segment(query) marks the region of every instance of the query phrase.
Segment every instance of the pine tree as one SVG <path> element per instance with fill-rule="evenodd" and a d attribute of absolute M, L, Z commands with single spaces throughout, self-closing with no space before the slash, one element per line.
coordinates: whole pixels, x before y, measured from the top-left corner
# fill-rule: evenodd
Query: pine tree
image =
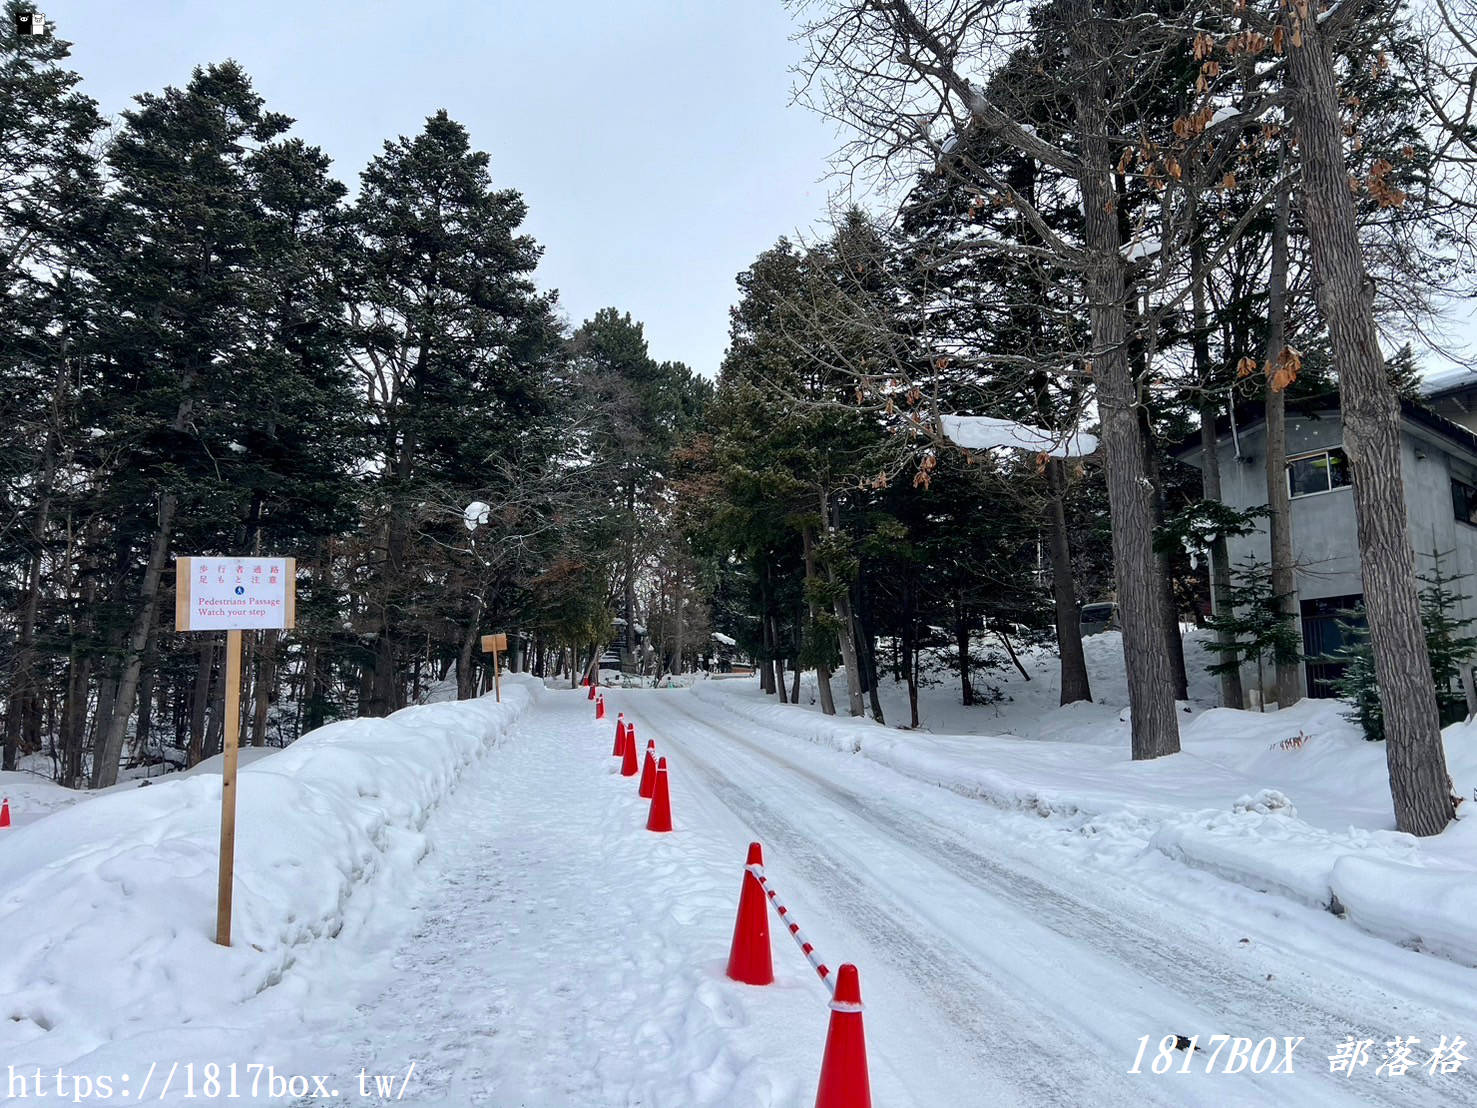
<path fill-rule="evenodd" d="M 1221 659 L 1208 666 L 1209 672 L 1218 674 L 1247 662 L 1255 663 L 1259 689 L 1265 689 L 1265 666 L 1291 663 L 1300 660 L 1300 634 L 1295 622 L 1279 605 L 1279 598 L 1272 592 L 1270 566 L 1253 559 L 1245 559 L 1235 569 L 1230 590 L 1231 609 L 1214 614 L 1209 623 L 1213 629 L 1222 633 L 1217 639 L 1206 641 L 1203 646 Z"/>
<path fill-rule="evenodd" d="M 1442 726 L 1464 719 L 1467 710 L 1466 697 L 1460 681 L 1461 667 L 1477 653 L 1477 636 L 1464 633 L 1477 619 L 1458 615 L 1467 596 L 1453 586 L 1469 575 L 1446 576 L 1441 565 L 1450 552 L 1431 551 L 1432 569 L 1419 575 L 1422 620 Z M 1384 740 L 1384 712 L 1362 608 L 1346 614 L 1339 626 L 1347 641 L 1339 656 L 1347 667 L 1335 687 L 1341 697 L 1349 701 L 1352 707 L 1346 718 L 1358 723 L 1367 741 Z"/>
<path fill-rule="evenodd" d="M 359 240 L 355 261 L 355 348 L 369 396 L 381 470 L 372 484 L 372 538 L 366 551 L 365 632 L 374 652 L 368 711 L 383 716 L 404 704 L 412 643 L 452 625 L 462 659 L 469 659 L 492 582 L 445 578 L 470 563 L 454 553 L 449 568 L 441 555 L 465 548 L 464 506 L 479 496 L 490 503 L 506 469 L 540 471 L 554 446 L 548 383 L 559 353 L 553 297 L 536 291 L 532 278 L 541 250 L 529 236 L 518 233 L 527 209 L 517 192 L 493 188 L 487 154 L 473 150 L 466 130 L 442 111 L 429 118 L 420 135 L 390 141 L 363 173 L 361 191 L 352 215 Z M 468 662 L 459 664 L 464 689 L 469 683 Z M 438 566 L 439 582 L 426 572 L 426 562 Z"/>
<path fill-rule="evenodd" d="M 0 536 L 0 627 L 14 635 L 0 651 L 6 696 L 1 769 L 14 770 L 22 747 L 34 751 L 41 745 L 43 688 L 57 676 L 37 637 L 42 622 L 43 573 L 55 573 L 57 554 L 51 534 L 60 476 L 77 441 L 73 415 L 77 388 L 87 383 L 81 355 L 97 306 L 95 286 L 79 262 L 87 238 L 94 233 L 101 183 L 93 139 L 103 125 L 93 100 L 77 92 L 78 75 L 64 67 L 70 45 L 55 31 L 41 38 L 16 34 L 16 16 L 24 7 L 14 0 L 5 5 L 0 35 L 0 382 L 0 422 L 8 431 L 0 442 L 0 516 L 8 521 Z"/>
<path fill-rule="evenodd" d="M 1469 574 L 1444 575 L 1441 562 L 1452 553 L 1433 550 L 1431 554 L 1432 568 L 1420 577 L 1424 587 L 1421 592 L 1423 622 L 1426 634 L 1426 641 L 1443 726 L 1464 718 L 1468 707 L 1460 678 L 1461 667 L 1477 653 L 1477 635 L 1467 634 L 1465 630 L 1477 622 L 1477 618 L 1459 616 L 1466 595 L 1454 586 Z"/>
<path fill-rule="evenodd" d="M 85 417 L 96 430 L 91 447 L 103 466 L 99 506 L 110 518 L 98 564 L 122 563 L 110 582 L 101 633 L 104 658 L 99 734 L 92 770 L 93 787 L 112 785 L 137 696 L 145 655 L 156 632 L 164 567 L 179 528 L 188 526 L 191 542 L 226 550 L 238 545 L 244 495 L 237 483 L 238 398 L 254 344 L 248 318 L 258 257 L 248 161 L 252 150 L 284 133 L 291 121 L 267 110 L 239 65 L 229 62 L 195 70 L 187 87 L 140 95 L 107 154 L 114 181 L 106 206 L 106 235 L 90 260 L 111 309 L 98 337 L 97 353 L 105 369 Z"/>

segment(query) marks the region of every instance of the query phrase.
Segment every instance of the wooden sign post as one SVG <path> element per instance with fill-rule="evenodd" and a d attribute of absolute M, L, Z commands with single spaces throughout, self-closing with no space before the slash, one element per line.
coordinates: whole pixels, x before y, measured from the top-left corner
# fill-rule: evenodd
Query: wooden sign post
<path fill-rule="evenodd" d="M 216 942 L 230 947 L 233 884 L 236 793 L 239 744 L 242 630 L 289 629 L 295 625 L 295 558 L 241 557 L 185 557 L 176 559 L 176 631 L 227 631 L 222 784 Z"/>
<path fill-rule="evenodd" d="M 496 699 L 500 703 L 500 674 L 498 660 L 498 652 L 507 650 L 507 633 L 495 633 L 481 636 L 481 645 L 483 652 L 492 653 L 493 671 Z"/>

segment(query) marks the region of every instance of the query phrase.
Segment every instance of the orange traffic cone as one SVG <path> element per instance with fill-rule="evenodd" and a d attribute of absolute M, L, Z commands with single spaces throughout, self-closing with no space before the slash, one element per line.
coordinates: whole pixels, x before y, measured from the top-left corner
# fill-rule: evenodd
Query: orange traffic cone
<path fill-rule="evenodd" d="M 662 756 L 657 763 L 653 792 L 647 825 L 648 831 L 663 832 L 671 832 L 672 828 L 666 759 Z"/>
<path fill-rule="evenodd" d="M 815 1104 L 815 1108 L 870 1108 L 871 1103 L 858 973 L 855 965 L 847 963 L 839 967 L 834 998 L 830 1004 L 831 1014 Z"/>
<path fill-rule="evenodd" d="M 8 798 L 4 798 L 0 803 L 0 828 L 11 827 L 11 819 Z"/>
<path fill-rule="evenodd" d="M 589 686 L 589 690 L 587 699 L 592 701 L 596 699 L 596 685 L 592 682 Z"/>
<path fill-rule="evenodd" d="M 605 718 L 605 709 L 602 692 L 596 699 L 596 706 L 595 717 L 597 720 Z"/>
<path fill-rule="evenodd" d="M 765 893 L 755 873 L 747 867 L 763 867 L 761 844 L 754 842 L 749 845 L 726 976 L 734 980 L 753 985 L 768 985 L 774 981 Z"/>
<path fill-rule="evenodd" d="M 638 793 L 639 797 L 650 799 L 653 795 L 655 775 L 655 753 L 654 740 L 648 740 Z"/>
<path fill-rule="evenodd" d="M 618 757 L 622 755 L 626 732 L 626 725 L 624 721 L 623 712 L 618 714 L 615 732 L 615 743 L 612 755 Z"/>
<path fill-rule="evenodd" d="M 622 753 L 621 775 L 628 777 L 638 774 L 639 766 L 636 750 L 636 745 L 630 729 L 628 727 L 627 738 Z"/>

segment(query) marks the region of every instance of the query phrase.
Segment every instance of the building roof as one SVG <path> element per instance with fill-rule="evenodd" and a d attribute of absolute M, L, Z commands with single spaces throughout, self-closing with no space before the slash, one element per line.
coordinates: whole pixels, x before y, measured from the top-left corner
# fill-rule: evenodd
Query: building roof
<path fill-rule="evenodd" d="M 1451 367 L 1422 377 L 1419 387 L 1421 395 L 1429 399 L 1434 399 L 1458 392 L 1477 389 L 1477 370 L 1465 367 Z"/>
<path fill-rule="evenodd" d="M 1437 413 L 1422 403 L 1402 397 L 1400 401 L 1402 421 L 1423 427 L 1477 457 L 1477 434 Z M 1338 391 L 1330 391 L 1309 397 L 1289 398 L 1286 405 L 1287 415 L 1316 418 L 1339 415 Z M 1251 430 L 1265 423 L 1265 405 L 1259 399 L 1235 406 L 1235 427 L 1239 433 Z M 1198 465 L 1198 456 L 1201 446 L 1200 433 L 1198 429 L 1170 447 L 1170 455 L 1191 465 Z M 1230 413 L 1218 417 L 1216 424 L 1216 440 L 1231 433 L 1232 423 Z M 1429 398 L 1469 387 L 1464 384 L 1445 388 L 1439 393 L 1425 393 Z"/>

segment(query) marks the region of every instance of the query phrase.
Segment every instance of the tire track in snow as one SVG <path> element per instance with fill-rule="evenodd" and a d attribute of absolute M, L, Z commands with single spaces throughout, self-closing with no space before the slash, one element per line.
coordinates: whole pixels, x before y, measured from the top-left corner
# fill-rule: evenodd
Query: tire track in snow
<path fill-rule="evenodd" d="M 1161 1096 L 1151 1083 L 1122 1074 L 1128 1060 L 1107 1070 L 1091 1052 L 1070 1049 L 1076 1033 L 1015 996 L 1008 985 L 971 960 L 967 968 L 987 989 L 988 1005 L 982 1003 L 982 993 L 961 986 L 961 957 L 949 939 L 926 922 L 882 907 L 875 887 L 864 884 L 817 849 L 813 836 L 800 829 L 768 803 L 739 786 L 693 750 L 691 743 L 674 739 L 672 729 L 658 726 L 669 744 L 681 750 L 684 759 L 700 772 L 708 789 L 757 832 L 767 847 L 782 850 L 786 863 L 828 894 L 827 912 L 841 914 L 876 948 L 897 955 L 896 966 L 927 998 L 931 1006 L 981 1051 L 989 1051 L 990 1076 L 1011 1082 L 1014 1102 L 1024 1105 L 1083 1105 L 1085 1089 L 1097 1095 L 1112 1088 L 1118 1095 L 1106 1103 L 1175 1105 L 1183 1100 Z M 712 729 L 704 720 L 682 713 L 685 722 Z M 992 1090 L 987 1099 L 991 1105 L 1002 1103 L 1000 1092 Z"/>
<path fill-rule="evenodd" d="M 806 782 L 825 799 L 982 892 L 1030 914 L 1032 919 L 1058 936 L 1100 954 L 1184 1000 L 1206 1016 L 1202 1034 L 1220 1030 L 1248 1034 L 1253 1026 L 1308 1036 L 1303 1047 L 1330 1048 L 1350 1034 L 1382 1044 L 1410 1027 L 1377 1028 L 1247 977 L 1162 934 L 1076 898 L 959 841 L 951 830 L 918 810 L 880 803 L 843 788 L 738 731 L 696 713 L 668 694 L 654 715 L 670 712 L 689 732 L 696 726 Z M 904 901 L 896 904 L 910 920 L 877 908 L 878 889 L 867 889 L 818 853 L 814 841 L 760 797 L 733 782 L 693 750 L 694 744 L 678 738 L 675 744 L 702 769 L 725 802 L 788 851 L 809 880 L 821 887 L 847 885 L 841 900 L 881 949 L 897 949 L 897 936 L 918 925 L 916 914 Z M 1319 1084 L 1335 1103 L 1357 1102 L 1394 1105 L 1477 1102 L 1477 1074 L 1469 1072 L 1395 1080 L 1364 1072 L 1351 1078 L 1333 1077 L 1320 1068 L 1327 1058 L 1317 1053 L 1298 1058 L 1324 1079 Z M 957 981 L 960 950 L 944 954 L 911 939 L 910 956 L 920 959 L 924 986 L 947 1013 L 978 1027 L 979 1015 L 960 1003 Z M 1126 1069 L 1131 1060 L 1109 1057 L 1075 1076 L 1076 1084 L 1051 1083 L 1052 1103 L 1081 1103 L 1083 1090 L 1101 1087 L 1107 1073 Z M 1028 1057 L 1044 1043 L 1071 1042 L 1074 1033 L 1041 1021 L 1035 1009 L 1023 1009 L 1019 1018 L 1038 1029 L 1012 1040 Z M 1268 1077 L 1257 1086 L 1274 1101 L 1307 1103 L 1307 1081 L 1278 1086 Z M 1155 1079 L 1146 1074 L 1125 1085 L 1127 1102 L 1141 1102 Z M 1014 999 L 992 974 L 971 959 L 971 968 L 1007 1002 Z M 1041 1087 L 1023 1088 L 1032 1103 L 1043 1103 Z M 953 941 L 929 925 L 938 946 L 945 948 Z M 650 697 L 631 705 L 647 712 Z M 667 728 L 671 742 L 679 729 Z M 994 1022 L 981 1030 L 998 1032 Z"/>

